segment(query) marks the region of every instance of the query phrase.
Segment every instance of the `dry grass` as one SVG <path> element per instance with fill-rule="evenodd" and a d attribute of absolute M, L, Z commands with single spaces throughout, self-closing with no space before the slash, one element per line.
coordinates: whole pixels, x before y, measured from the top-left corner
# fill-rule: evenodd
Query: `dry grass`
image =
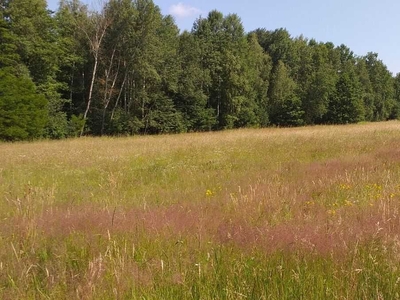
<path fill-rule="evenodd" d="M 112 298 L 119 299 L 153 298 L 238 299 L 297 299 L 393 299 L 399 297 L 400 272 L 397 267 L 400 260 L 400 122 L 387 123 L 283 129 L 250 129 L 212 133 L 149 137 L 117 138 L 91 138 L 30 143 L 0 144 L 0 214 L 0 295 L 6 299 L 69 298 L 84 299 Z"/>

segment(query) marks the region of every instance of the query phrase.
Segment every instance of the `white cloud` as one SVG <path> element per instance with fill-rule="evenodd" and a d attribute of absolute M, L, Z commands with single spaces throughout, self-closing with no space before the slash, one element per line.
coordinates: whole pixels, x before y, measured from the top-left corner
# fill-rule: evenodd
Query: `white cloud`
<path fill-rule="evenodd" d="M 184 18 L 193 16 L 202 13 L 200 12 L 202 11 L 197 8 L 180 2 L 180 3 L 172 5 L 169 9 L 169 13 L 175 17 L 180 18 Z"/>

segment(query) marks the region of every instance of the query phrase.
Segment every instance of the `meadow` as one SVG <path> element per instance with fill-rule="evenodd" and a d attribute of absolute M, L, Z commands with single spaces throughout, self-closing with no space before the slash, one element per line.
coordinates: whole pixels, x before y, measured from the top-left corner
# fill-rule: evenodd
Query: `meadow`
<path fill-rule="evenodd" d="M 321 126 L 298 128 L 246 129 L 211 133 L 111 138 L 87 138 L 21 143 L 0 143 L 0 299 L 400 299 L 400 121 L 339 126 Z"/>

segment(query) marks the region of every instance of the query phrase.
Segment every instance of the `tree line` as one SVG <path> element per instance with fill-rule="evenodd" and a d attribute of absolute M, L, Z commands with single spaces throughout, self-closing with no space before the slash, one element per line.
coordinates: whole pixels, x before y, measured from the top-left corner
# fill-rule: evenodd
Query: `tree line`
<path fill-rule="evenodd" d="M 162 14 L 158 6 L 151 0 L 106 0 L 97 10 L 91 10 L 78 0 L 61 0 L 56 12 L 48 10 L 46 0 L 2 0 L 0 8 L 0 139 L 8 141 L 38 138 L 59 138 L 84 135 L 123 135 L 171 133 L 228 129 L 243 127 L 294 126 L 321 124 L 343 124 L 364 121 L 380 121 L 400 118 L 400 74 L 393 76 L 375 52 L 357 56 L 346 46 L 299 37 L 292 37 L 286 29 L 269 30 L 261 28 L 246 33 L 238 15 L 234 14 L 225 15 L 215 10 L 195 21 L 191 31 L 180 32 L 171 16 Z"/>

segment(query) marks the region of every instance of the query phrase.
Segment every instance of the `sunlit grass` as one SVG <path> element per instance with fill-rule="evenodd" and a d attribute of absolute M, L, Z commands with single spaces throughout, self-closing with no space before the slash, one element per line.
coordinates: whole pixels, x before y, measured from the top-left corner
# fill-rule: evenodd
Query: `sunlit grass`
<path fill-rule="evenodd" d="M 211 133 L 123 138 L 90 138 L 28 143 L 0 144 L 0 270 L 0 299 L 229 299 L 399 299 L 400 225 L 400 122 L 386 123 L 282 129 L 248 129 Z"/>

